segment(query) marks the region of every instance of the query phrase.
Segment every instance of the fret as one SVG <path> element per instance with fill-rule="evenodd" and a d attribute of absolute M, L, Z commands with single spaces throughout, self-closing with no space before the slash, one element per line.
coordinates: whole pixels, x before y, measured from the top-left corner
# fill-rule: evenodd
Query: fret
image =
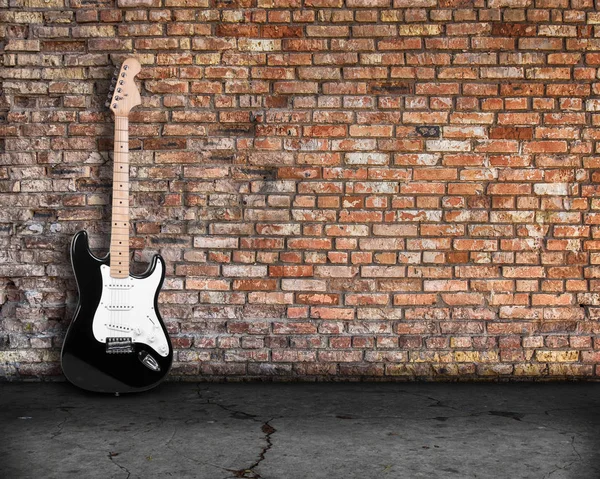
<path fill-rule="evenodd" d="M 130 229 L 129 212 L 129 166 L 128 147 L 129 143 L 128 132 L 128 117 L 115 116 L 113 168 L 112 221 L 111 228 L 110 265 L 111 277 L 128 277 L 130 257 L 129 250 Z"/>

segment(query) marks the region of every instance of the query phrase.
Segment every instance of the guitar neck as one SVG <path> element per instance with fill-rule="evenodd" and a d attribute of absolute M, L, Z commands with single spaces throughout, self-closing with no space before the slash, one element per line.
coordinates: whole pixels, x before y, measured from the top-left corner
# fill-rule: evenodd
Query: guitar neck
<path fill-rule="evenodd" d="M 129 274 L 129 153 L 128 116 L 115 116 L 114 149 L 113 184 L 110 259 L 110 276 L 114 278 L 126 278 Z"/>

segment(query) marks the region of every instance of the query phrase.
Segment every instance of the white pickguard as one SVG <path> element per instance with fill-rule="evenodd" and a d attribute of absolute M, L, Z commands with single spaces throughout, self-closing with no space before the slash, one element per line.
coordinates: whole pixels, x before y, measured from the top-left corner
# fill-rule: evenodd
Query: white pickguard
<path fill-rule="evenodd" d="M 129 276 L 125 278 L 111 278 L 110 269 L 107 265 L 100 266 L 103 285 L 101 299 L 93 320 L 92 327 L 94 337 L 100 342 L 105 343 L 107 337 L 128 337 L 135 343 L 142 343 L 150 346 L 159 354 L 165 358 L 169 352 L 168 339 L 161 326 L 154 307 L 154 298 L 163 274 L 164 263 L 159 261 L 155 270 L 150 276 L 140 279 Z"/>

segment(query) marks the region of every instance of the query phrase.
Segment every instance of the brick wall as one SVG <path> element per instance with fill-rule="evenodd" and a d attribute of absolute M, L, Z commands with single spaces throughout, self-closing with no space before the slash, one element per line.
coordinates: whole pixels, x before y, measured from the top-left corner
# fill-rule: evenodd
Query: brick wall
<path fill-rule="evenodd" d="M 70 236 L 85 227 L 98 251 L 107 249 L 111 176 L 112 119 L 103 105 L 114 66 L 133 54 L 144 64 L 140 78 L 143 102 L 131 115 L 132 247 L 140 264 L 159 251 L 167 260 L 168 276 L 159 302 L 177 350 L 172 377 L 401 378 L 593 377 L 599 373 L 600 266 L 600 156 L 596 156 L 600 137 L 600 13 L 590 0 L 59 0 L 0 0 L 2 67 L 0 182 L 0 375 L 10 378 L 59 375 L 60 344 L 74 309 L 76 290 L 67 254 Z"/>

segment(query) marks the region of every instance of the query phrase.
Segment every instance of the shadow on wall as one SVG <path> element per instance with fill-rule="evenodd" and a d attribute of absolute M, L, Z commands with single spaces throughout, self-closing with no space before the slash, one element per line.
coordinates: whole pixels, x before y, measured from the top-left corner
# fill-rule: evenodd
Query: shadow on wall
<path fill-rule="evenodd" d="M 0 283 L 1 284 L 0 291 L 0 376 L 9 377 L 15 375 L 16 371 L 16 367 L 10 359 L 9 349 L 11 345 L 8 324 L 11 318 L 14 318 L 17 306 L 21 299 L 21 294 L 11 279 L 3 278 Z"/>

